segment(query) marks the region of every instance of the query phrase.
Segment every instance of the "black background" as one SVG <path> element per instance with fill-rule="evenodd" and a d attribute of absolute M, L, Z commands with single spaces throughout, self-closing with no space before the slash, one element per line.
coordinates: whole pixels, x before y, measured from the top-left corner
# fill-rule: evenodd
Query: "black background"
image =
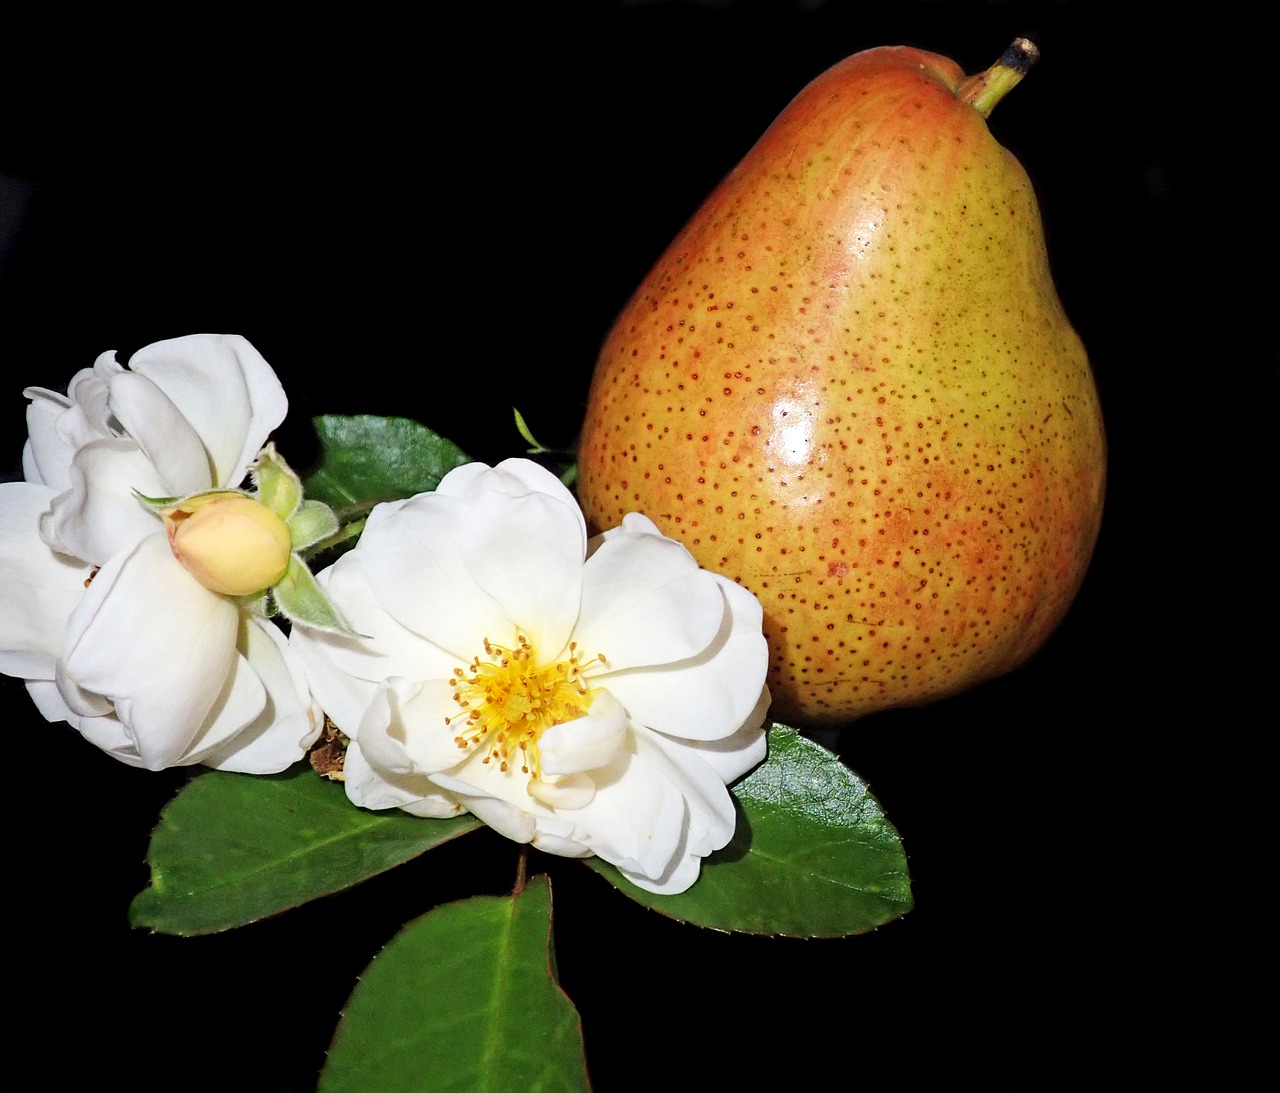
<path fill-rule="evenodd" d="M 1218 616 L 1206 587 L 1169 594 L 1179 569 L 1223 552 L 1221 523 L 1195 511 L 1186 486 L 1218 457 L 1209 436 L 1184 426 L 1274 383 L 1274 358 L 1245 357 L 1219 296 L 1231 274 L 1208 261 L 1233 198 L 1205 201 L 1207 168 L 1227 140 L 1197 122 L 1192 56 L 1229 56 L 1226 28 L 1146 22 L 1132 6 L 1101 2 L 601 3 L 440 9 L 429 29 L 346 14 L 280 29 L 230 16 L 186 28 L 106 23 L 76 29 L 94 49 L 67 50 L 61 27 L 14 37 L 16 61 L 0 80 L 7 131 L 0 152 L 0 356 L 7 382 L 3 468 L 18 473 L 26 384 L 58 386 L 102 352 L 201 331 L 245 334 L 282 375 L 292 408 L 277 443 L 295 465 L 311 457 L 310 416 L 326 412 L 414 416 L 488 462 L 520 452 L 509 409 L 519 405 L 544 443 L 573 444 L 597 347 L 632 288 L 701 200 L 805 82 L 852 51 L 897 42 L 933 49 L 979 71 L 1019 33 L 1037 39 L 1044 58 L 990 121 L 1036 182 L 1061 298 L 1092 354 L 1112 453 L 1107 512 L 1093 567 L 1067 622 L 1025 669 L 948 702 L 866 718 L 841 733 L 838 750 L 881 799 L 910 853 L 917 909 L 864 938 L 816 942 L 728 937 L 675 924 L 629 903 L 577 863 L 536 858 L 553 876 L 560 975 L 582 1016 L 597 1089 L 823 1080 L 832 1068 L 850 1084 L 967 1078 L 1008 1090 L 1111 1067 L 1146 1076 L 1189 1050 L 1176 1031 L 1187 1012 L 1173 1000 L 1200 963 L 1168 930 L 1211 931 L 1233 900 L 1206 888 L 1198 853 L 1173 854 L 1222 802 L 1200 801 L 1190 784 L 1223 711 L 1210 652 Z M 143 857 L 155 815 L 188 773 L 130 771 L 34 713 L 19 681 L 0 680 L 7 758 L 6 992 L 13 1007 L 0 1089 L 31 1090 L 125 1079 L 135 1088 L 311 1089 L 341 1004 L 368 958 L 407 920 L 442 900 L 510 889 L 515 849 L 483 831 L 360 887 L 228 935 L 178 940 L 129 930 L 126 904 L 148 879 Z M 1214 377 L 1243 358 L 1245 381 L 1224 394 Z M 1199 724 L 1191 756 L 1170 729 Z"/>

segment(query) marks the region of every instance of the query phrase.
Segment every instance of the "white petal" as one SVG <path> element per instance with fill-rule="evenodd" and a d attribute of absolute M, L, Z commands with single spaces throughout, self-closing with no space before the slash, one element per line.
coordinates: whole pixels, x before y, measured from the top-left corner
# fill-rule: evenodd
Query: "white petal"
<path fill-rule="evenodd" d="M 637 755 L 653 765 L 678 791 L 688 806 L 688 826 L 687 851 L 701 857 L 723 847 L 732 838 L 736 825 L 736 815 L 733 800 L 724 783 L 695 750 L 657 734 L 638 729 L 633 736 Z"/>
<path fill-rule="evenodd" d="M 27 409 L 26 417 L 29 436 L 24 448 L 23 461 L 24 475 L 28 482 L 42 483 L 60 491 L 70 487 L 69 469 L 73 450 L 58 436 L 55 426 L 58 418 L 71 404 L 66 397 L 41 388 L 29 388 L 24 393 L 31 401 Z"/>
<path fill-rule="evenodd" d="M 247 340 L 239 336 L 201 334 L 156 343 L 136 352 L 128 363 L 131 370 L 154 381 L 192 425 L 213 462 L 214 487 L 237 487 L 271 432 L 281 423 L 287 411 L 287 399 L 274 371 Z"/>
<path fill-rule="evenodd" d="M 531 460 L 520 458 L 511 458 L 491 467 L 481 463 L 468 464 L 450 471 L 439 484 L 436 492 L 472 501 L 484 492 L 495 492 L 513 496 L 522 496 L 532 493 L 540 493 L 559 501 L 572 511 L 577 512 L 581 535 L 584 545 L 586 538 L 585 522 L 573 495 L 556 476 Z"/>
<path fill-rule="evenodd" d="M 164 496 L 165 485 L 157 476 L 152 464 L 131 440 L 98 440 L 85 445 L 76 454 L 71 467 L 72 488 L 56 497 L 41 525 L 41 535 L 49 545 L 90 562 L 100 564 L 163 527 L 161 520 L 134 495 L 135 490 L 146 496 Z"/>
<path fill-rule="evenodd" d="M 95 381 L 105 386 L 116 376 L 124 371 L 124 366 L 118 362 L 115 350 L 108 350 L 98 355 L 91 369 L 82 369 L 75 374 L 68 388 L 68 395 L 75 401 L 82 401 L 81 386 Z"/>
<path fill-rule="evenodd" d="M 500 603 L 511 622 L 518 626 L 544 657 L 556 657 L 566 645 L 579 605 L 580 570 L 586 547 L 586 526 L 580 509 L 570 491 L 552 473 L 528 459 L 509 459 L 492 468 L 476 462 L 451 471 L 440 483 L 435 494 L 467 502 L 467 522 L 461 533 L 465 543 L 462 553 L 478 586 Z M 512 503 L 523 498 L 523 506 Z"/>
<path fill-rule="evenodd" d="M 113 714 L 99 717 L 85 717 L 78 715 L 64 704 L 55 682 L 37 681 L 27 683 L 27 688 L 40 712 L 51 722 L 66 721 L 88 741 L 109 754 L 115 759 L 133 767 L 142 767 L 142 763 L 132 742 L 124 727 Z"/>
<path fill-rule="evenodd" d="M 87 689 L 67 674 L 64 663 L 59 661 L 55 669 L 55 684 L 61 700 L 67 709 L 71 711 L 76 719 L 81 718 L 115 717 L 115 709 L 112 701 L 101 694 Z M 74 723 L 74 719 L 67 718 Z"/>
<path fill-rule="evenodd" d="M 473 582 L 499 604 L 505 617 L 513 622 L 544 657 L 556 657 L 566 647 L 578 616 L 583 575 L 584 543 L 580 536 L 581 517 L 578 510 L 542 492 L 516 497 L 488 491 L 475 498 L 466 511 L 461 530 L 464 563 Z"/>
<path fill-rule="evenodd" d="M 663 534 L 654 522 L 646 516 L 636 511 L 625 515 L 622 524 L 605 531 L 593 539 L 593 544 L 622 536 L 637 534 L 646 534 L 663 537 Z"/>
<path fill-rule="evenodd" d="M 574 636 L 583 650 L 604 655 L 611 670 L 676 663 L 702 653 L 715 639 L 725 616 L 725 605 L 712 574 L 702 571 L 687 550 L 673 540 L 644 533 L 616 535 L 597 542 L 584 567 L 581 615 Z"/>
<path fill-rule="evenodd" d="M 531 841 L 531 845 L 543 852 L 562 857 L 579 859 L 594 856 L 594 852 L 588 847 L 568 836 L 543 829 L 546 821 L 540 820 L 536 824 L 537 829 Z"/>
<path fill-rule="evenodd" d="M 215 751 L 203 750 L 190 758 L 217 769 L 258 774 L 276 773 L 284 770 L 302 758 L 323 727 L 323 713 L 310 695 L 305 675 L 279 627 L 269 621 L 242 612 L 239 649 L 242 658 L 237 670 L 253 672 L 264 685 L 267 700 L 265 707 L 255 720 L 238 730 L 227 743 Z"/>
<path fill-rule="evenodd" d="M 659 667 L 593 676 L 591 682 L 608 688 L 626 708 L 632 719 L 672 736 L 711 741 L 732 734 L 744 725 L 759 703 L 768 665 L 768 647 L 762 633 L 762 611 L 755 596 L 720 575 L 701 571 L 708 585 L 722 601 L 722 624 L 713 642 L 699 655 L 688 660 Z"/>
<path fill-rule="evenodd" d="M 513 622 L 470 576 L 463 555 L 473 547 L 460 536 L 467 505 L 457 499 L 432 493 L 419 495 L 395 510 L 384 513 L 375 507 L 358 546 L 365 578 L 382 608 L 403 626 L 424 637 L 466 663 L 482 653 L 485 637 L 506 645 L 514 639 Z"/>
<path fill-rule="evenodd" d="M 181 496 L 208 490 L 214 480 L 209 456 L 191 423 L 155 383 L 145 376 L 125 371 L 114 380 L 110 388 L 110 407 L 116 418 L 153 466 L 159 479 L 165 485 L 160 496 Z"/>
<path fill-rule="evenodd" d="M 682 745 L 695 751 L 709 765 L 724 784 L 730 785 L 755 767 L 766 757 L 767 749 L 766 735 L 762 728 L 770 702 L 769 689 L 763 688 L 757 704 L 740 729 L 731 735 L 716 740 L 680 740 Z"/>
<path fill-rule="evenodd" d="M 93 368 L 78 371 L 68 386 L 68 396 L 71 404 L 67 411 L 59 416 L 55 424 L 57 435 L 72 452 L 92 441 L 102 439 L 120 439 L 124 436 L 118 422 L 113 419 L 109 406 L 110 381 L 124 370 L 115 360 L 114 351 L 100 355 Z"/>
<path fill-rule="evenodd" d="M 365 758 L 357 741 L 352 740 L 348 746 L 344 763 L 344 786 L 350 801 L 359 807 L 376 810 L 391 808 L 400 808 L 415 815 L 442 818 L 456 815 L 465 810 L 461 803 L 442 791 L 423 776 L 409 775 L 389 776 L 373 769 Z"/>
<path fill-rule="evenodd" d="M 353 551 L 316 575 L 317 582 L 330 597 L 353 630 L 363 637 L 347 637 L 310 630 L 302 624 L 293 626 L 294 639 L 311 648 L 322 647 L 327 663 L 356 678 L 376 684 L 390 676 L 401 676 L 412 679 L 448 678 L 456 667 L 464 667 L 467 662 L 433 645 L 395 620 L 383 607 L 375 596 L 365 575 L 370 567 L 364 551 Z"/>
<path fill-rule="evenodd" d="M 613 696 L 606 691 L 596 695 L 584 717 L 547 728 L 539 742 L 542 774 L 554 776 L 592 771 L 609 765 L 619 759 L 626 744 L 628 724 L 625 711 Z"/>
<path fill-rule="evenodd" d="M 405 811 L 416 816 L 430 818 L 447 818 L 467 812 L 463 803 L 433 787 L 422 797 L 399 806 Z"/>
<path fill-rule="evenodd" d="M 51 723 L 64 721 L 69 722 L 76 716 L 62 699 L 54 682 L 45 680 L 28 680 L 25 687 L 40 713 Z"/>
<path fill-rule="evenodd" d="M 108 697 L 133 738 L 144 765 L 155 770 L 179 762 L 210 716 L 225 710 L 245 724 L 261 710 L 266 695 L 258 683 L 256 711 L 248 712 L 253 699 L 233 677 L 239 614 L 234 603 L 202 587 L 175 561 L 163 533 L 157 533 L 112 559 L 99 573 L 69 620 L 63 667 L 69 679 L 83 689 Z"/>
<path fill-rule="evenodd" d="M 240 735 L 265 719 L 268 702 L 262 678 L 249 665 L 244 656 L 236 653 L 222 689 L 191 742 L 179 755 L 169 755 L 165 749 L 169 743 L 147 732 L 145 726 L 138 724 L 134 702 L 122 698 L 117 705 L 117 713 L 137 743 L 144 763 L 152 769 L 198 763 L 218 765 L 217 758 L 231 754 Z M 278 770 L 263 769 L 251 773 L 274 773 Z M 224 769 L 241 770 L 240 766 L 233 766 Z"/>
<path fill-rule="evenodd" d="M 330 657 L 325 636 L 295 625 L 292 630 L 289 639 L 291 649 L 306 673 L 313 693 L 321 707 L 340 729 L 349 736 L 354 735 L 362 717 L 377 689 L 377 684 L 352 675 L 339 669 Z"/>
<path fill-rule="evenodd" d="M 445 717 L 458 712 L 447 680 L 432 680 L 420 683 L 392 677 L 381 686 L 360 724 L 357 735 L 366 756 L 373 767 L 392 773 L 431 774 L 457 766 L 467 755 L 455 742 L 456 730 L 445 723 Z"/>
<path fill-rule="evenodd" d="M 596 774 L 597 794 L 589 807 L 573 814 L 577 837 L 599 856 L 623 869 L 654 880 L 664 877 L 671 869 L 684 841 L 686 806 L 665 762 L 655 765 L 648 757 L 629 754 L 626 759 L 607 772 Z"/>
<path fill-rule="evenodd" d="M 476 815 L 480 820 L 509 839 L 519 843 L 530 843 L 537 833 L 537 822 L 531 813 L 498 798 L 470 792 L 466 784 L 444 775 L 435 775 L 431 780 L 454 797 L 469 811 Z"/>
<path fill-rule="evenodd" d="M 67 620 L 84 593 L 84 583 L 92 568 L 78 560 L 52 552 L 38 536 L 39 517 L 53 499 L 54 489 L 42 485 L 16 482 L 0 485 L 0 673 L 31 679 L 53 680 L 56 661 L 62 652 Z"/>
<path fill-rule="evenodd" d="M 628 868 L 624 865 L 618 866 L 620 872 L 637 886 L 656 894 L 665 895 L 678 894 L 687 890 L 699 877 L 702 857 L 688 853 L 681 847 L 673 855 L 666 871 L 660 877 L 651 877 Z"/>
<path fill-rule="evenodd" d="M 594 798 L 596 790 L 595 781 L 587 774 L 571 774 L 553 780 L 546 778 L 532 779 L 527 788 L 531 797 L 543 805 L 554 810 L 579 810 L 589 805 Z"/>

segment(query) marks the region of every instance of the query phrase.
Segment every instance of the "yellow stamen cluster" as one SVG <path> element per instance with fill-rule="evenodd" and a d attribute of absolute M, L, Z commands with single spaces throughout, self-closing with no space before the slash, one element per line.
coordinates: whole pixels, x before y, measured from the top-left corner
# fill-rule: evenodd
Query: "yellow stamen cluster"
<path fill-rule="evenodd" d="M 539 740 L 546 729 L 584 716 L 595 694 L 584 682 L 582 672 L 593 665 L 606 663 L 600 654 L 584 662 L 579 657 L 576 643 L 570 643 L 568 660 L 540 666 L 532 643 L 519 634 L 514 648 L 507 648 L 485 640 L 485 661 L 476 656 L 468 671 L 456 668 L 451 682 L 455 700 L 464 711 L 445 719 L 448 726 L 465 717 L 465 724 L 453 740 L 463 751 L 477 745 L 488 747 L 483 763 L 496 762 L 503 773 L 516 768 L 535 779 L 540 776 Z"/>

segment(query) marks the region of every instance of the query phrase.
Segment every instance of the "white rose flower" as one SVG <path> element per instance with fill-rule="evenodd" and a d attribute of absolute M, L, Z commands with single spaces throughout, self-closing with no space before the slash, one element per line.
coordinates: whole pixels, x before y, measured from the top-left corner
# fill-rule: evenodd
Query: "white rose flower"
<path fill-rule="evenodd" d="M 0 671 L 23 678 L 40 711 L 51 721 L 66 720 L 94 743 L 125 763 L 155 769 L 198 762 L 230 771 L 278 772 L 299 759 L 321 728 L 322 716 L 280 629 L 248 608 L 246 600 L 224 595 L 197 564 L 179 562 L 178 523 L 194 505 L 165 514 L 140 500 L 235 489 L 286 412 L 287 400 L 274 371 L 245 338 L 199 335 L 153 344 L 135 354 L 125 369 L 110 351 L 72 379 L 67 395 L 31 388 L 23 483 L 0 484 Z M 218 497 L 197 501 L 206 508 L 194 533 L 183 530 L 206 566 L 221 510 Z M 276 575 L 288 561 L 288 553 L 259 562 L 260 572 Z M 237 493 L 222 506 L 240 511 L 259 502 Z M 247 521 L 274 529 L 265 516 Z"/>
<path fill-rule="evenodd" d="M 291 638 L 325 710 L 351 739 L 345 765 L 345 787 L 354 804 L 373 809 L 396 807 L 427 817 L 469 811 L 512 839 L 564 857 L 600 856 L 650 892 L 679 893 L 696 881 L 702 859 L 730 841 L 736 810 L 726 786 L 764 758 L 767 654 L 760 606 L 752 595 L 726 578 L 700 569 L 690 554 L 637 513 L 589 543 L 581 511 L 567 489 L 551 474 L 528 460 L 509 460 L 494 468 L 474 463 L 448 473 L 435 492 L 374 508 L 357 547 L 316 577 L 359 638 L 294 627 Z"/>

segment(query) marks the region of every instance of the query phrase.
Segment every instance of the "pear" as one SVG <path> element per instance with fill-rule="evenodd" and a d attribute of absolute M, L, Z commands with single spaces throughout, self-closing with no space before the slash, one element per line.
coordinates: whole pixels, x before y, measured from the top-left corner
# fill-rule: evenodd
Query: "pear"
<path fill-rule="evenodd" d="M 611 528 L 630 510 L 645 513 L 700 561 L 752 591 L 763 605 L 774 716 L 801 726 L 831 725 L 885 708 L 936 700 L 1006 672 L 1028 659 L 1061 620 L 1082 581 L 1099 528 L 1106 470 L 1103 425 L 1089 363 L 1054 290 L 1033 186 L 1018 161 L 991 136 L 985 118 L 1035 58 L 1035 46 L 1021 39 L 988 71 L 968 79 L 952 60 L 910 47 L 877 48 L 848 57 L 805 87 L 707 200 L 643 281 L 607 336 L 592 380 L 579 451 L 579 497 L 592 529 Z"/>

